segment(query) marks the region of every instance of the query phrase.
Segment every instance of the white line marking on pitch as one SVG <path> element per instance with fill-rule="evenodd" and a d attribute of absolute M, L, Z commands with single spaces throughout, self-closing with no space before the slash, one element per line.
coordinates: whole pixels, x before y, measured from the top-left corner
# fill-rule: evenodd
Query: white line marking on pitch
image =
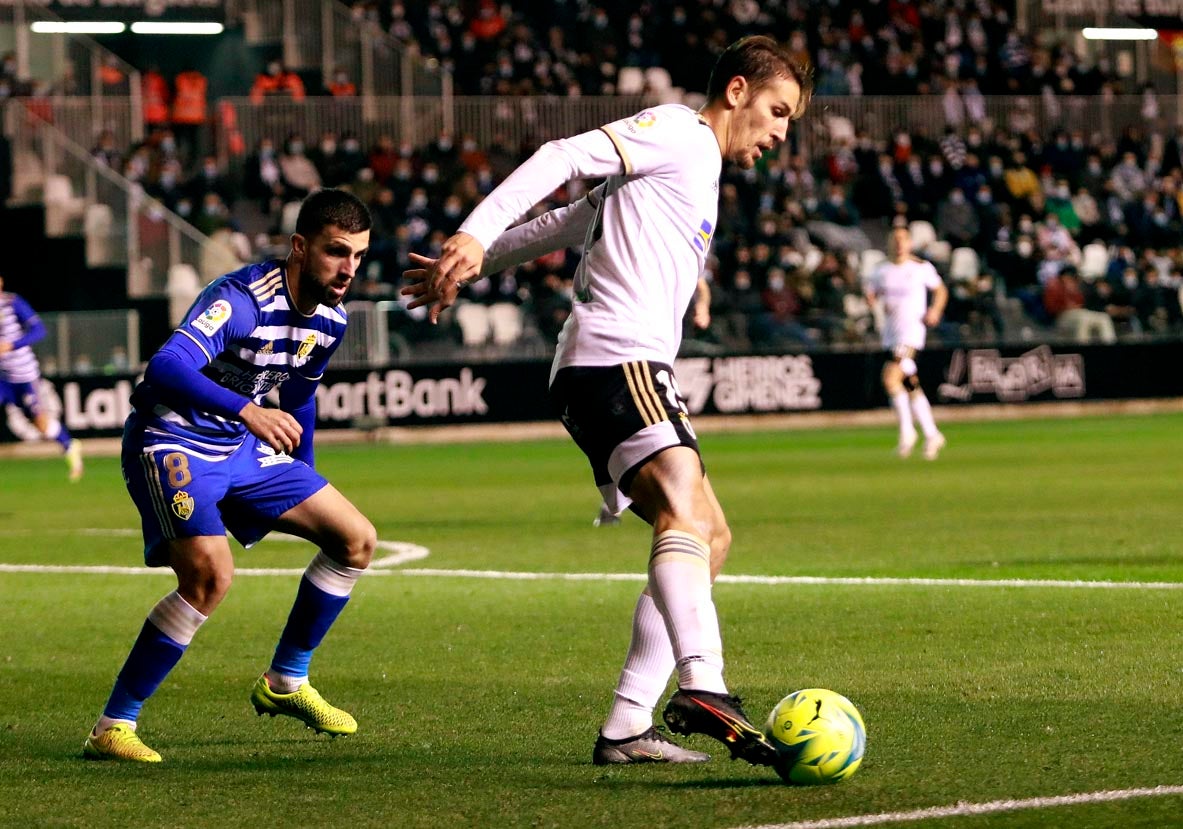
<path fill-rule="evenodd" d="M 173 574 L 170 568 L 127 567 L 98 565 L 28 565 L 0 564 L 0 572 L 29 573 L 65 573 L 134 575 Z M 392 571 L 385 569 L 426 558 L 430 553 L 429 548 L 406 542 L 377 540 L 377 548 L 390 554 L 372 560 L 370 572 L 385 574 Z M 234 575 L 257 576 L 275 576 L 302 575 L 306 568 L 237 568 Z M 95 536 L 140 536 L 138 531 L 126 529 L 83 529 L 77 531 L 81 534 Z M 309 543 L 304 539 L 284 533 L 273 533 L 268 536 L 268 540 Z"/>
<path fill-rule="evenodd" d="M 744 827 L 738 829 L 843 829 L 903 822 L 912 822 L 950 817 L 985 815 L 1012 811 L 1070 806 L 1141 798 L 1183 795 L 1183 786 L 1164 786 L 1149 788 L 1103 791 L 1070 795 L 1037 797 L 1019 800 L 1002 800 L 983 803 L 959 803 L 955 805 L 925 808 L 911 811 L 884 813 Z"/>
<path fill-rule="evenodd" d="M 721 574 L 716 581 L 725 584 L 886 586 L 1060 588 L 1083 589 L 1183 590 L 1183 582 L 1135 582 L 1029 579 L 952 579 L 930 578 L 777 576 L 738 575 Z M 378 540 L 377 547 L 391 554 L 374 559 L 367 573 L 373 575 L 399 575 L 417 577 L 441 577 L 531 581 L 605 581 L 640 582 L 648 579 L 645 573 L 582 573 L 526 572 L 466 569 L 412 568 L 397 570 L 389 569 L 430 556 L 429 548 L 407 542 Z M 0 564 L 0 572 L 27 573 L 127 574 L 132 575 L 171 573 L 168 568 L 127 567 L 99 565 Z M 235 575 L 257 576 L 298 575 L 304 573 L 304 568 L 240 568 Z M 139 537 L 140 531 L 120 528 L 80 528 L 72 532 L 89 536 Z M 308 543 L 303 539 L 284 533 L 271 533 L 268 540 Z"/>

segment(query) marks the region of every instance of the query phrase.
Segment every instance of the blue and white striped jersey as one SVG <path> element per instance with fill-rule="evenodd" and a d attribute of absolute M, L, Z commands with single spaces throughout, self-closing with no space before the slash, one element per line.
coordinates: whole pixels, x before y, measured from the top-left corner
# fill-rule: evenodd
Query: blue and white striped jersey
<path fill-rule="evenodd" d="M 40 377 L 39 366 L 31 345 L 44 337 L 45 331 L 37 315 L 25 300 L 17 294 L 0 291 L 0 342 L 8 342 L 14 346 L 12 350 L 0 356 L 0 380 L 15 383 L 36 382 Z"/>
<path fill-rule="evenodd" d="M 346 310 L 319 305 L 311 315 L 304 315 L 290 302 L 284 261 L 273 260 L 248 266 L 216 279 L 202 292 L 170 339 L 184 338 L 197 346 L 210 361 L 201 371 L 216 384 L 258 404 L 269 393 L 292 375 L 318 381 L 344 334 L 347 322 Z M 145 424 L 145 434 L 151 444 L 177 437 L 211 454 L 230 454 L 248 434 L 243 422 L 203 411 L 198 403 L 167 395 L 146 381 L 139 384 L 131 397 L 137 415 Z"/>

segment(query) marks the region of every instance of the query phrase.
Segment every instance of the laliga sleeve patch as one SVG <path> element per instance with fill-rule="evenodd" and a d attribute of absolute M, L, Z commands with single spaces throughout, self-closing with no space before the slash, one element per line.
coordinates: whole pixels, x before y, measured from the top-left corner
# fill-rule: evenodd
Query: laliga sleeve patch
<path fill-rule="evenodd" d="M 199 316 L 191 321 L 191 326 L 211 337 L 230 319 L 232 312 L 232 306 L 227 300 L 218 300 L 213 303 Z"/>

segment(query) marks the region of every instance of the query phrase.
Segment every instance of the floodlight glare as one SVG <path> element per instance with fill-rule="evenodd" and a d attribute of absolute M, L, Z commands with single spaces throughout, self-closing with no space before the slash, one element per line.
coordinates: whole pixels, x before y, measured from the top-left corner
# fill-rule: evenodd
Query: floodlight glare
<path fill-rule="evenodd" d="M 221 34 L 224 29 L 223 24 L 216 22 L 171 22 L 139 21 L 131 24 L 131 32 L 138 34 L 176 34 L 199 35 L 214 35 Z"/>
<path fill-rule="evenodd" d="M 37 21 L 30 24 L 31 31 L 40 34 L 66 33 L 71 34 L 116 34 L 121 33 L 127 28 L 123 22 L 110 22 L 98 21 L 84 22 L 76 21 L 72 22 L 56 21 Z"/>
<path fill-rule="evenodd" d="M 1158 36 L 1156 29 L 1136 28 L 1115 28 L 1087 27 L 1082 30 L 1084 38 L 1090 40 L 1156 40 Z"/>

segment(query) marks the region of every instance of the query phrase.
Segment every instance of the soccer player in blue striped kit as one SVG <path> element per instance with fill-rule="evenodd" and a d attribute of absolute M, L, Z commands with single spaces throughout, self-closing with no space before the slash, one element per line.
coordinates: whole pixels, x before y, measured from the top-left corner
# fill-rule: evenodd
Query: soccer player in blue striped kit
<path fill-rule="evenodd" d="M 41 399 L 40 390 L 41 380 L 40 367 L 32 346 L 45 337 L 46 330 L 35 311 L 20 295 L 3 291 L 4 281 L 0 276 L 0 409 L 9 404 L 17 405 L 45 439 L 57 441 L 62 447 L 69 471 L 68 475 L 71 482 L 80 481 L 84 470 L 80 443 L 73 439 L 63 423 L 49 415 Z"/>
<path fill-rule="evenodd" d="M 340 306 L 368 248 L 371 219 L 365 204 L 344 191 L 322 190 L 308 197 L 301 206 L 288 258 L 245 267 L 215 280 L 200 295 L 181 324 L 151 360 L 132 397 L 133 409 L 125 427 L 121 465 L 128 490 L 141 516 L 147 565 L 172 567 L 179 585 L 152 608 L 119 675 L 102 714 L 84 744 L 85 757 L 159 763 L 161 755 L 144 744 L 135 729 L 141 708 L 180 659 L 196 633 L 228 592 L 235 566 L 226 530 L 247 548 L 276 528 L 312 541 L 320 549 L 305 572 L 270 666 L 256 682 L 249 700 L 259 714 L 292 716 L 317 731 L 335 736 L 355 733 L 358 724 L 350 714 L 327 703 L 307 680 L 310 657 L 347 602 L 352 588 L 371 560 L 377 537 L 372 524 L 314 469 L 312 440 L 317 382 L 346 330 L 346 314 Z M 262 407 L 263 397 L 278 387 L 281 408 Z"/>

